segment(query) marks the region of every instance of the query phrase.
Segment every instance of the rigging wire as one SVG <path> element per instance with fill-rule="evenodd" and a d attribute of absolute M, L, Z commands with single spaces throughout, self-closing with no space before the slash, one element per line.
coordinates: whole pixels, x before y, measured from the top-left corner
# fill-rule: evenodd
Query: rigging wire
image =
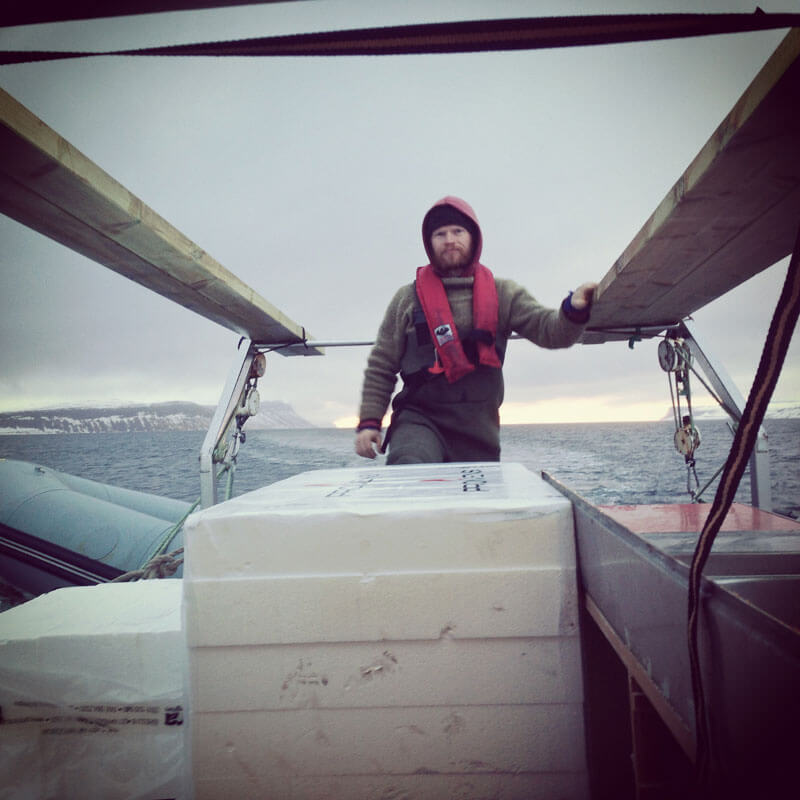
<path fill-rule="evenodd" d="M 692 373 L 700 382 L 714 401 L 722 408 L 725 409 L 726 405 L 713 388 L 703 377 L 701 373 L 691 364 L 687 366 Z"/>

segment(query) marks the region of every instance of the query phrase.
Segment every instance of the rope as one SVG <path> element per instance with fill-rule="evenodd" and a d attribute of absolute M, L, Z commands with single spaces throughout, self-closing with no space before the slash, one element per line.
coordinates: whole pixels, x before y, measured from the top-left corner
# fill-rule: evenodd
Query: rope
<path fill-rule="evenodd" d="M 169 529 L 153 552 L 153 556 L 140 568 L 121 574 L 108 582 L 125 582 L 139 580 L 167 578 L 172 576 L 183 563 L 183 558 L 178 559 L 177 556 L 182 555 L 184 551 L 183 546 L 169 553 L 163 552 L 179 531 L 188 517 L 202 501 L 198 498 L 190 506 L 181 518 Z M 233 478 L 233 465 L 224 465 L 215 476 L 218 481 L 227 471 L 229 475 L 227 485 L 227 500 L 231 497 Z"/>
<path fill-rule="evenodd" d="M 225 489 L 225 500 L 231 499 L 233 491 L 233 483 L 236 465 L 235 460 L 218 473 L 218 480 L 223 473 L 227 472 L 227 477 Z"/>
<path fill-rule="evenodd" d="M 686 467 L 686 490 L 692 502 L 698 502 L 700 493 L 694 453 L 695 449 L 699 444 L 699 435 L 694 426 L 694 419 L 691 401 L 690 372 L 692 373 L 691 352 L 687 344 L 681 340 L 667 340 L 672 342 L 678 358 L 678 367 L 667 374 L 673 413 L 673 417 L 675 428 L 675 445 L 679 452 L 683 453 Z M 689 426 L 688 436 L 692 437 L 690 449 L 685 450 L 679 445 L 678 434 L 685 428 L 680 399 L 681 393 L 681 387 L 686 398 Z M 673 379 L 675 386 L 673 392 Z"/>
<path fill-rule="evenodd" d="M 162 555 L 182 527 L 188 517 L 198 506 L 201 498 L 197 498 L 190 506 L 183 516 L 167 531 L 162 539 L 153 552 L 153 557 Z"/>
<path fill-rule="evenodd" d="M 692 502 L 695 503 L 699 501 L 699 481 L 696 470 L 696 463 L 693 455 L 691 456 L 686 456 L 685 459 L 687 474 L 686 488 Z"/>
<path fill-rule="evenodd" d="M 758 9 L 755 13 L 597 15 L 465 21 L 382 27 L 253 38 L 238 40 L 107 51 L 0 51 L 0 65 L 69 58 L 96 56 L 348 56 L 459 53 L 523 50 L 597 45 L 703 36 L 800 26 L 800 13 L 766 13 Z"/>
<path fill-rule="evenodd" d="M 700 501 L 702 495 L 705 491 L 716 479 L 720 474 L 724 468 L 724 462 L 715 472 L 702 488 L 697 491 L 695 498 L 696 501 Z"/>
<path fill-rule="evenodd" d="M 703 377 L 703 375 L 690 364 L 689 369 L 691 372 L 700 382 L 714 401 L 722 408 L 727 411 L 728 409 L 720 396 L 715 392 L 713 388 Z"/>
<path fill-rule="evenodd" d="M 693 448 L 691 453 L 685 456 L 685 461 L 687 472 L 687 481 L 686 488 L 691 500 L 693 503 L 697 501 L 697 492 L 699 488 L 699 481 L 696 471 L 696 464 L 694 456 L 694 447 L 698 440 L 693 438 Z M 685 376 L 684 380 L 685 384 L 686 400 L 691 434 L 694 438 L 694 418 L 691 401 L 690 376 L 690 354 L 687 347 L 685 351 Z"/>
<path fill-rule="evenodd" d="M 178 559 L 177 556 L 182 555 L 184 551 L 183 546 L 167 554 L 156 555 L 147 562 L 142 568 L 128 572 L 114 578 L 109 582 L 126 582 L 140 580 L 169 578 L 174 574 L 183 562 L 183 558 Z"/>
<path fill-rule="evenodd" d="M 698 637 L 701 605 L 700 590 L 702 572 L 712 548 L 714 540 L 731 505 L 753 448 L 769 401 L 778 379 L 800 312 L 800 230 L 798 234 L 784 286 L 772 319 L 757 371 L 709 514 L 698 540 L 690 567 L 688 605 L 688 643 L 695 716 L 696 744 L 696 781 L 706 797 L 721 789 L 722 774 L 715 750 L 700 668 Z"/>
<path fill-rule="evenodd" d="M 671 404 L 673 412 L 673 419 L 676 430 L 680 426 L 679 409 L 679 396 L 678 396 L 676 405 L 677 384 L 673 392 L 673 377 L 671 373 L 667 373 L 668 383 L 670 392 Z"/>

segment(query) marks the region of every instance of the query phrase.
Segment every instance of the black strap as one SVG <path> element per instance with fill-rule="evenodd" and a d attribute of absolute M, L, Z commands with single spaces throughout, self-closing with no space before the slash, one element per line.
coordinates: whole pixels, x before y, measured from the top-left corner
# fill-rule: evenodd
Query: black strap
<path fill-rule="evenodd" d="M 424 312 L 421 307 L 417 295 L 416 303 L 414 308 L 412 320 L 415 330 L 417 345 L 421 347 L 432 343 L 430 332 Z"/>
<path fill-rule="evenodd" d="M 714 540 L 728 512 L 758 436 L 767 406 L 777 382 L 800 312 L 800 229 L 784 286 L 774 314 L 749 396 L 735 435 L 711 509 L 697 543 L 690 569 L 688 607 L 688 644 L 695 712 L 696 746 L 696 777 L 704 797 L 711 797 L 721 790 L 720 782 L 725 776 L 718 763 L 710 728 L 699 658 L 698 637 L 701 599 L 700 590 L 702 572 L 712 548 Z"/>
<path fill-rule="evenodd" d="M 466 340 L 470 340 L 487 344 L 495 344 L 495 338 L 490 331 L 479 329 L 473 329 L 465 338 Z"/>
<path fill-rule="evenodd" d="M 595 15 L 465 21 L 396 26 L 254 38 L 230 41 L 198 43 L 109 51 L 0 51 L 0 64 L 108 55 L 149 56 L 347 56 L 508 51 L 581 46 L 670 39 L 800 26 L 800 13 L 766 13 L 758 9 L 753 13 L 703 13 Z"/>

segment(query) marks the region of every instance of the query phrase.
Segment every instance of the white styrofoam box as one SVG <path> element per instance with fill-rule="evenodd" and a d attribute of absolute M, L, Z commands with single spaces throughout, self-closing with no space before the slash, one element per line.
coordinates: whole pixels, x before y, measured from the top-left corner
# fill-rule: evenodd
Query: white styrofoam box
<path fill-rule="evenodd" d="M 586 800 L 590 797 L 587 773 L 484 774 L 475 772 L 470 774 L 428 774 L 377 776 L 373 775 L 308 777 L 296 776 L 281 777 L 273 776 L 263 782 L 256 776 L 241 779 L 211 778 L 198 781 L 195 787 L 195 800 L 218 800 L 223 797 L 233 797 L 237 800 L 300 800 L 377 800 L 442 800 L 447 797 L 456 800 L 474 800 L 481 797 L 502 800 Z"/>
<path fill-rule="evenodd" d="M 181 619 L 181 580 L 161 580 L 58 589 L 0 614 L 0 702 L 3 723 L 0 727 L 0 798 L 39 798 L 94 797 L 150 800 L 183 796 L 186 748 L 183 726 L 185 699 L 186 648 Z"/>
<path fill-rule="evenodd" d="M 123 702 L 136 698 L 173 700 L 182 694 L 185 644 L 181 620 L 182 581 L 177 579 L 102 584 L 94 586 L 62 588 L 40 596 L 0 614 L 0 691 L 5 697 L 32 694 L 31 699 L 54 703 Z"/>
<path fill-rule="evenodd" d="M 459 638 L 575 635 L 577 631 L 577 594 L 575 570 L 571 568 L 532 568 L 374 574 L 370 576 L 342 575 L 187 581 L 185 588 L 187 637 L 190 647 L 224 645 L 416 639 L 436 639 L 446 630 Z"/>
<path fill-rule="evenodd" d="M 587 796 L 572 507 L 556 490 L 518 464 L 418 465 L 306 473 L 193 515 L 187 524 L 184 602 L 191 677 L 193 778 L 197 797 L 321 797 L 386 795 L 397 787 L 408 796 L 433 797 L 472 784 L 496 797 L 549 796 L 547 786 L 567 798 Z"/>
<path fill-rule="evenodd" d="M 389 571 L 574 565 L 571 504 L 552 487 L 518 463 L 434 464 L 306 472 L 191 515 L 185 526 L 186 556 L 184 576 L 190 579 L 357 573 L 366 575 Z"/>
<path fill-rule="evenodd" d="M 583 772 L 586 768 L 583 738 L 582 703 L 506 706 L 500 715 L 493 706 L 451 706 L 361 709 L 310 709 L 291 712 L 265 711 L 193 714 L 193 756 L 195 781 L 212 780 L 222 775 L 232 781 L 249 777 L 262 783 L 291 776 L 455 774 L 484 773 Z"/>
<path fill-rule="evenodd" d="M 289 710 L 311 708 L 352 708 L 401 706 L 474 705 L 580 702 L 583 695 L 578 637 L 558 638 L 460 640 L 445 636 L 433 642 L 409 641 L 362 644 L 350 643 L 274 646 L 196 648 L 192 652 L 192 708 L 194 712 L 219 711 Z"/>

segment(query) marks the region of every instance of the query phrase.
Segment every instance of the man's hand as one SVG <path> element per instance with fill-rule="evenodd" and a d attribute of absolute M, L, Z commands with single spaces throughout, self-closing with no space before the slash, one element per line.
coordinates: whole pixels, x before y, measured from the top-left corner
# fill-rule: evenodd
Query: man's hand
<path fill-rule="evenodd" d="M 375 459 L 377 453 L 375 448 L 379 449 L 382 441 L 380 430 L 366 428 L 356 433 L 355 450 L 358 455 L 367 458 Z"/>
<path fill-rule="evenodd" d="M 571 306 L 577 311 L 583 310 L 592 304 L 598 284 L 594 282 L 588 282 L 579 286 L 572 294 L 570 301 Z"/>

